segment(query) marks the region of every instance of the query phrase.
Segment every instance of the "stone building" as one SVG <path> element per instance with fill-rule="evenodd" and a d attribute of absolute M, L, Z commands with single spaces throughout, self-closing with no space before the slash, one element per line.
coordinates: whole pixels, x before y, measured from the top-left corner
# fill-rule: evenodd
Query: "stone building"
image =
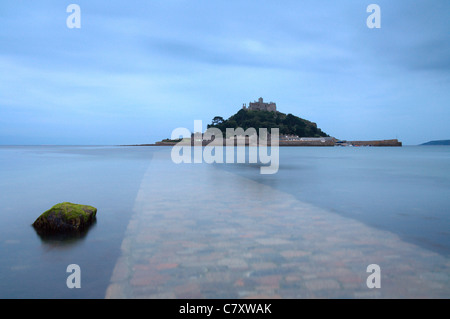
<path fill-rule="evenodd" d="M 249 105 L 248 110 L 258 110 L 274 112 L 276 111 L 276 103 L 272 102 L 267 103 L 263 101 L 263 98 L 261 97 L 257 100 L 259 101 L 250 102 Z M 247 109 L 246 105 L 244 103 L 243 108 L 243 109 Z"/>

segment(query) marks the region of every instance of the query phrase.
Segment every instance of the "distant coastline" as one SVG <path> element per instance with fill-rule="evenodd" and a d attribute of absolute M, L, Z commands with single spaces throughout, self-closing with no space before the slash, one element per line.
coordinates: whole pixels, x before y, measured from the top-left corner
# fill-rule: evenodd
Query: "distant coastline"
<path fill-rule="evenodd" d="M 450 140 L 433 140 L 435 141 L 431 141 L 421 144 L 419 145 L 421 146 L 427 146 L 444 145 L 450 145 Z"/>

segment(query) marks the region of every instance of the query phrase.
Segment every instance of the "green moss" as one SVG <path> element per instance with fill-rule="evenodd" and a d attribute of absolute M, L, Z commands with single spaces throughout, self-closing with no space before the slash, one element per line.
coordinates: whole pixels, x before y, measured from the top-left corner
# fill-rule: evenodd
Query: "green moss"
<path fill-rule="evenodd" d="M 76 204 L 68 202 L 64 202 L 55 205 L 51 208 L 42 214 L 41 217 L 47 218 L 50 215 L 58 215 L 63 217 L 67 220 L 70 220 L 82 217 L 85 222 L 89 220 L 90 212 L 93 212 L 92 217 L 96 216 L 97 209 L 94 207 L 86 205 Z"/>

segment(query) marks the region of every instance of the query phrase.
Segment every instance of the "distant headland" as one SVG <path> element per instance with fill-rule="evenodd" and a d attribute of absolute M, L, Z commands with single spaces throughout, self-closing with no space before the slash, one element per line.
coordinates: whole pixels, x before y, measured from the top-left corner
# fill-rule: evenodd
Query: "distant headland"
<path fill-rule="evenodd" d="M 250 102 L 248 107 L 244 103 L 239 111 L 227 119 L 220 116 L 215 116 L 207 128 L 214 128 L 220 130 L 225 137 L 227 128 L 235 129 L 241 128 L 245 131 L 253 127 L 258 133 L 260 128 L 272 129 L 279 128 L 279 146 L 402 146 L 402 143 L 396 139 L 363 141 L 359 140 L 349 141 L 336 138 L 329 135 L 320 129 L 317 124 L 289 113 L 287 114 L 277 111 L 277 107 L 275 102 L 265 102 L 261 96 L 257 101 Z M 191 134 L 191 138 L 177 139 L 165 139 L 153 144 L 140 144 L 143 146 L 149 145 L 156 146 L 170 146 L 179 143 L 195 145 L 201 140 L 201 145 L 208 145 L 212 140 L 204 138 L 204 133 L 197 132 Z M 235 141 L 234 145 L 238 145 L 238 141 L 247 138 L 244 143 L 248 145 L 248 137 L 234 136 Z M 269 145 L 271 137 L 269 133 L 268 138 Z"/>
<path fill-rule="evenodd" d="M 430 141 L 419 145 L 426 146 L 443 145 L 450 145 L 450 140 L 433 140 L 435 141 Z"/>

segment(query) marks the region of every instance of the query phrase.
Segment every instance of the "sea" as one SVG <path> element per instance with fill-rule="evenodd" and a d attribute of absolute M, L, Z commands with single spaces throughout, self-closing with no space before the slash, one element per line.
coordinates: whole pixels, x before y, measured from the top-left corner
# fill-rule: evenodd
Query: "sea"
<path fill-rule="evenodd" d="M 0 299 L 173 298 L 450 298 L 450 146 L 360 147 L 279 147 L 279 170 L 274 174 L 261 174 L 262 163 L 174 163 L 171 155 L 172 147 L 160 146 L 0 146 Z M 95 206 L 98 210 L 96 222 L 82 235 L 64 237 L 41 237 L 32 226 L 33 221 L 43 212 L 61 201 Z M 68 282 L 71 272 L 68 265 L 79 265 L 81 288 L 70 288 Z"/>

